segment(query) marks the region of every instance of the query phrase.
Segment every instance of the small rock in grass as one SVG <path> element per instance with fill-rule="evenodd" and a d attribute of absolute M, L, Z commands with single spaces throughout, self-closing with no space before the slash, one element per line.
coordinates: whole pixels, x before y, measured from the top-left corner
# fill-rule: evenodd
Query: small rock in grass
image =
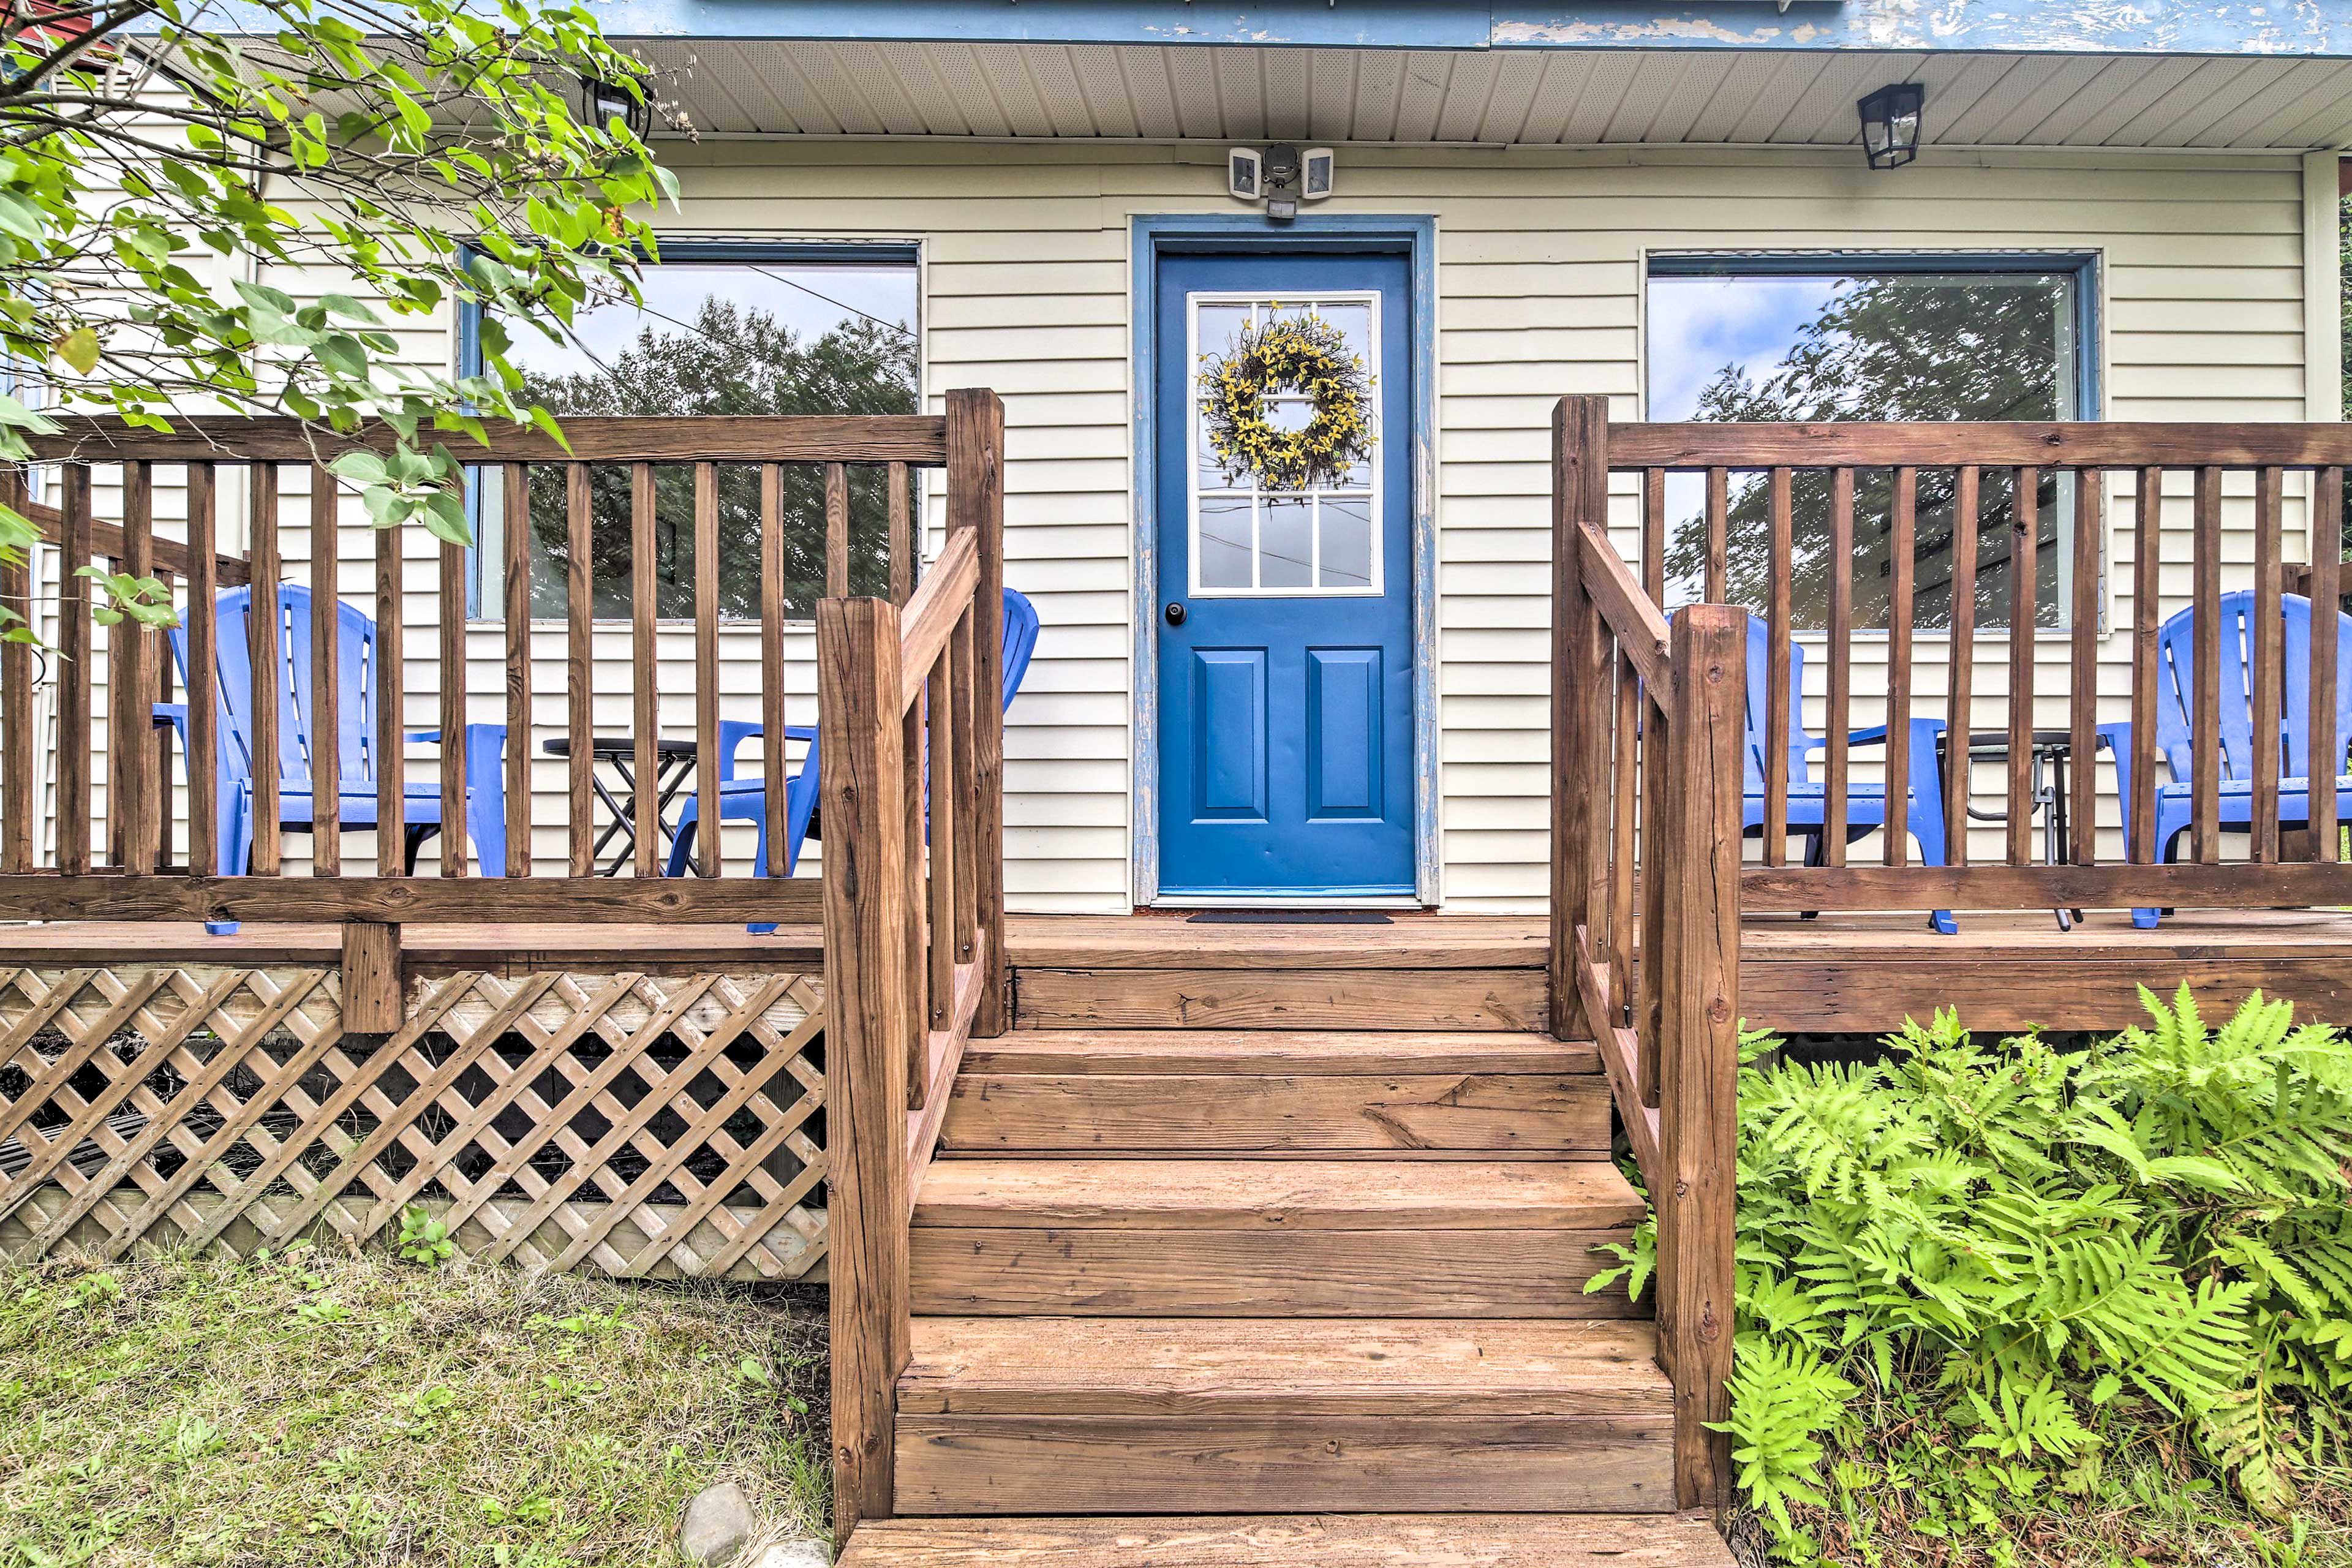
<path fill-rule="evenodd" d="M 703 1489 L 688 1505 L 678 1539 L 681 1552 L 688 1562 L 716 1568 L 730 1563 L 755 1529 L 756 1521 L 750 1500 L 739 1485 L 728 1480 Z"/>
<path fill-rule="evenodd" d="M 760 1558 L 754 1568 L 831 1568 L 832 1555 L 826 1543 L 814 1539 L 801 1539 L 771 1546 Z"/>

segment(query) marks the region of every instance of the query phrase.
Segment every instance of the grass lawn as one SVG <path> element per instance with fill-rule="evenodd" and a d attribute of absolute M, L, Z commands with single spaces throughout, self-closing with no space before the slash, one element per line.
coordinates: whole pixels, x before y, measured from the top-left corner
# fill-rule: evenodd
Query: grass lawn
<path fill-rule="evenodd" d="M 0 1267 L 0 1565 L 218 1563 L 287 1568 L 308 1564 L 675 1564 L 674 1537 L 686 1500 L 715 1480 L 737 1479 L 762 1513 L 762 1541 L 820 1532 L 827 1511 L 823 1293 L 701 1286 L 634 1286 L 455 1261 L 433 1268 L 323 1243 L 244 1263 L 173 1257 L 114 1266 Z"/>

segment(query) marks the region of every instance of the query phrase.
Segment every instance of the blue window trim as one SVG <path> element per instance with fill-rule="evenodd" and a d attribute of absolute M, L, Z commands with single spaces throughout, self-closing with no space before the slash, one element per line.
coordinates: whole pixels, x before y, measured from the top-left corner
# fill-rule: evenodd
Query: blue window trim
<path fill-rule="evenodd" d="M 656 265 L 676 262 L 793 263 L 901 265 L 920 268 L 921 251 L 918 242 L 682 237 L 662 239 Z M 457 374 L 461 377 L 482 374 L 479 302 L 462 300 L 457 312 Z M 484 619 L 482 575 L 478 542 L 467 551 L 467 616 L 470 622 Z M 478 542 L 480 535 L 480 486 L 469 485 L 467 495 L 468 532 Z M 918 331 L 921 307 L 919 270 Z M 469 246 L 462 253 L 468 258 L 474 253 Z"/>
<path fill-rule="evenodd" d="M 1644 284 L 1644 321 L 1647 280 L 1661 278 L 1881 276 L 1970 272 L 2071 276 L 2075 287 L 2075 404 L 2078 420 L 2103 419 L 2099 291 L 2100 253 L 2081 251 L 2035 252 L 1908 251 L 1903 252 L 1834 251 L 1767 253 L 1657 252 L 1648 255 Z M 1643 345 L 1645 417 L 1648 391 L 1648 343 L 1646 330 Z"/>
<path fill-rule="evenodd" d="M 1438 841 L 1434 459 L 1436 424 L 1436 223 L 1434 217 L 1310 214 L 1279 226 L 1257 215 L 1137 216 L 1131 223 L 1131 321 L 1135 598 L 1132 797 L 1134 897 L 1139 904 L 1150 903 L 1159 892 L 1157 668 L 1158 588 L 1155 416 L 1158 258 L 1181 250 L 1385 251 L 1408 257 L 1412 306 L 1412 587 L 1416 897 L 1433 906 L 1440 898 Z"/>

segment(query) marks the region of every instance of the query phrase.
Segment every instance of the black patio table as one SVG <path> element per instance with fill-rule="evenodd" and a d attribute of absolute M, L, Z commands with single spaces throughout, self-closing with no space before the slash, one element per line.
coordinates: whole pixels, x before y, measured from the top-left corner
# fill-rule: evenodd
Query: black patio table
<path fill-rule="evenodd" d="M 616 837 L 624 840 L 609 864 L 604 865 L 599 874 L 615 877 L 630 865 L 637 842 L 635 824 L 640 787 L 634 770 L 636 754 L 636 738 L 628 734 L 594 734 L 589 740 L 592 761 L 610 767 L 619 777 L 622 795 L 616 795 L 598 771 L 592 767 L 590 784 L 613 817 L 593 844 L 591 860 L 597 860 Z M 658 737 L 656 741 L 655 816 L 663 842 L 656 847 L 659 856 L 677 837 L 677 828 L 667 811 L 696 770 L 699 747 L 695 740 Z M 572 736 L 561 735 L 545 740 L 542 749 L 549 755 L 569 758 L 572 753 Z"/>
<path fill-rule="evenodd" d="M 2071 858 L 2068 771 L 2074 763 L 2071 730 L 2042 729 L 2031 731 L 2027 811 L 2029 817 L 2042 814 L 2044 862 L 2051 866 L 2065 865 Z M 2008 730 L 1971 731 L 1968 741 L 1968 762 L 2006 762 L 2011 753 Z M 1937 738 L 1938 775 L 1949 778 L 1949 731 Z M 1981 811 L 1971 805 L 1965 811 L 1969 820 L 2006 823 L 2007 812 Z M 2071 930 L 2073 921 L 2082 919 L 2082 910 L 2053 910 L 2061 931 Z M 1966 823 L 1947 826 L 1948 837 L 1966 831 Z"/>

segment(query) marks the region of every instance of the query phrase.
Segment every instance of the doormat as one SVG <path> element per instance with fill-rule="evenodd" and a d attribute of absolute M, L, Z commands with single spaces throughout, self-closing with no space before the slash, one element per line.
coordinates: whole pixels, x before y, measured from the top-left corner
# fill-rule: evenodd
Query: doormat
<path fill-rule="evenodd" d="M 1393 922 L 1387 914 L 1368 910 L 1213 910 L 1196 912 L 1188 917 L 1188 923 L 1217 923 L 1255 925 L 1387 925 Z"/>

